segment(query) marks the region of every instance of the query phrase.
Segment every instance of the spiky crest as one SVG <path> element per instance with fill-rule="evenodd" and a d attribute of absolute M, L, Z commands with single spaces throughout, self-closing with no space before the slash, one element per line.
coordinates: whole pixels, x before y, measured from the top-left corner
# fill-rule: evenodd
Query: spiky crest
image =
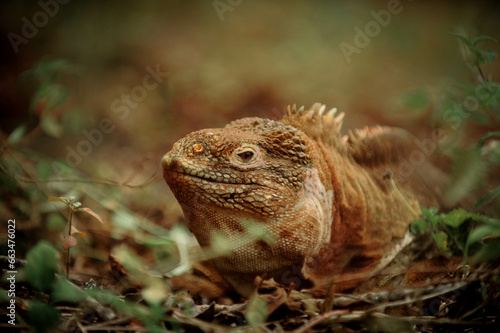
<path fill-rule="evenodd" d="M 344 113 L 336 115 L 337 109 L 333 108 L 326 112 L 326 106 L 316 102 L 312 107 L 306 110 L 303 106 L 298 109 L 295 104 L 292 106 L 288 106 L 285 114 L 281 122 L 285 124 L 299 129 L 317 142 L 321 142 L 341 151 L 343 147 L 340 131 L 343 123 Z"/>
<path fill-rule="evenodd" d="M 341 130 L 344 116 L 343 112 L 337 115 L 337 109 L 333 108 L 326 112 L 326 105 L 316 103 L 306 110 L 303 106 L 297 109 L 296 105 L 288 106 L 285 114 L 281 122 L 301 130 L 315 141 L 323 143 L 330 146 L 339 152 L 349 154 L 357 163 L 365 165 L 376 165 L 386 163 L 396 162 L 398 158 L 406 156 L 415 147 L 414 138 L 410 133 L 402 129 L 378 126 L 372 127 L 366 127 L 362 129 L 350 130 L 347 135 L 341 135 Z"/>

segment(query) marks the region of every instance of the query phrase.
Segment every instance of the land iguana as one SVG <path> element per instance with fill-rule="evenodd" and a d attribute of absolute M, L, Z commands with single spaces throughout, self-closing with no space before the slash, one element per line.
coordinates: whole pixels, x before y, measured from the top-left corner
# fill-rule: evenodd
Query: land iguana
<path fill-rule="evenodd" d="M 445 179 L 445 174 L 426 159 L 420 159 L 412 169 L 407 167 L 412 154 L 424 157 L 413 135 L 402 129 L 387 127 L 364 128 L 340 135 L 344 112 L 336 116 L 336 109 L 325 112 L 325 105 L 315 104 L 309 109 L 290 107 L 280 121 L 251 117 L 233 121 L 223 128 L 198 130 L 178 141 L 162 160 L 164 178 L 181 206 L 188 226 L 194 234 L 202 248 L 209 248 L 221 234 L 231 243 L 232 252 L 210 260 L 217 271 L 241 295 L 248 296 L 255 288 L 253 281 L 259 275 L 284 283 L 297 280 L 293 277 L 309 279 L 321 288 L 336 280 L 340 289 L 351 288 L 377 268 L 394 246 L 400 243 L 408 229 L 409 224 L 420 211 L 419 206 L 435 207 L 441 204 L 441 192 Z M 247 230 L 257 224 L 268 237 L 258 237 Z"/>

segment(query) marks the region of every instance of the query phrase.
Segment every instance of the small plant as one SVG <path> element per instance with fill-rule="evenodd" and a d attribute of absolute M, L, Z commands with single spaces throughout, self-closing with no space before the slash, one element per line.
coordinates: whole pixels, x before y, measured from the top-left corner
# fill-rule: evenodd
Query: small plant
<path fill-rule="evenodd" d="M 491 76 L 483 68 L 494 61 L 498 55 L 492 50 L 480 48 L 485 42 L 497 42 L 492 37 L 484 36 L 470 39 L 465 36 L 452 33 L 451 35 L 457 38 L 462 46 L 463 56 L 472 73 L 471 80 L 463 81 L 456 81 L 452 84 L 437 89 L 425 88 L 409 91 L 401 100 L 402 104 L 406 109 L 424 114 L 432 109 L 432 126 L 440 128 L 443 134 L 443 142 L 440 146 L 441 152 L 452 158 L 454 167 L 451 172 L 450 182 L 445 194 L 446 202 L 449 206 L 453 206 L 469 194 L 471 190 L 481 188 L 486 189 L 487 173 L 500 166 L 500 108 L 500 84 L 494 81 Z M 474 211 L 488 209 L 488 214 L 500 216 L 500 209 L 494 207 L 494 203 L 500 201 L 500 187 L 497 183 L 475 204 Z M 474 139 L 469 133 L 470 128 L 474 128 Z"/>
<path fill-rule="evenodd" d="M 500 84 L 491 80 L 491 74 L 487 77 L 484 73 L 482 66 L 488 63 L 492 63 L 497 57 L 497 53 L 488 49 L 481 49 L 477 46 L 482 42 L 496 40 L 487 36 L 480 36 L 474 39 L 469 39 L 465 36 L 451 33 L 464 44 L 464 57 L 473 72 L 477 81 L 475 83 L 461 82 L 457 83 L 458 89 L 452 89 L 447 95 L 437 114 L 444 120 L 444 124 L 452 128 L 459 143 L 464 136 L 465 125 L 468 121 L 484 131 L 481 137 L 474 146 L 467 143 L 465 147 L 457 147 L 462 152 L 454 153 L 455 167 L 452 173 L 451 185 L 448 189 L 447 193 L 455 202 L 461 199 L 469 189 L 482 181 L 487 171 L 500 165 L 500 146 L 498 142 L 500 131 L 490 130 L 500 127 Z M 475 210 L 480 208 L 500 198 L 500 185 L 487 194 L 476 203 Z"/>
<path fill-rule="evenodd" d="M 70 249 L 77 244 L 77 239 L 72 235 L 77 234 L 83 238 L 86 234 L 78 230 L 74 225 L 72 219 L 74 213 L 79 212 L 84 212 L 96 218 L 99 222 L 103 223 L 103 222 L 100 216 L 89 208 L 81 207 L 81 203 L 75 200 L 73 196 L 68 198 L 60 197 L 51 197 L 47 200 L 50 202 L 54 202 L 57 201 L 62 202 L 67 205 L 69 209 L 69 213 L 68 222 L 66 226 L 65 231 L 60 234 L 60 238 L 63 249 L 67 251 L 66 264 L 66 273 L 69 277 L 70 255 Z"/>
<path fill-rule="evenodd" d="M 498 259 L 500 256 L 500 219 L 486 219 L 484 224 L 474 229 L 469 236 L 465 248 L 464 256 L 467 256 L 470 249 L 479 244 L 479 249 L 472 259 L 472 263 L 483 262 L 489 262 Z"/>
<path fill-rule="evenodd" d="M 483 215 L 469 212 L 459 208 L 445 214 L 438 214 L 436 208 L 432 209 L 421 207 L 422 214 L 420 218 L 411 224 L 410 229 L 413 233 L 418 233 L 422 231 L 429 231 L 437 246 L 445 253 L 449 255 L 463 255 L 465 262 L 469 254 L 473 253 L 472 263 L 485 262 L 489 262 L 500 257 L 500 220 L 491 218 Z"/>
<path fill-rule="evenodd" d="M 71 106 L 68 102 L 72 94 L 71 90 L 64 84 L 64 80 L 72 79 L 82 73 L 81 68 L 65 59 L 53 59 L 47 58 L 39 61 L 30 69 L 24 72 L 20 78 L 25 86 L 27 85 L 35 87 L 35 91 L 30 104 L 30 113 L 38 119 L 41 130 L 48 135 L 56 138 L 60 138 L 64 131 L 59 114 L 71 110 Z M 23 134 L 26 128 L 23 125 L 16 130 L 18 135 Z"/>
<path fill-rule="evenodd" d="M 161 278 L 154 278 L 147 274 L 141 276 L 144 287 L 142 291 L 144 302 L 128 301 L 115 291 L 108 289 L 86 287 L 80 288 L 58 273 L 61 268 L 55 247 L 46 241 L 41 241 L 27 253 L 26 264 L 24 269 L 26 278 L 32 287 L 38 291 L 36 298 L 28 302 L 26 322 L 37 332 L 51 332 L 57 330 L 72 331 L 76 325 L 92 325 L 95 318 L 99 317 L 105 320 L 116 319 L 117 316 L 137 318 L 150 332 L 165 332 L 163 321 L 173 320 L 166 314 L 176 304 L 177 300 L 166 303 L 167 294 L 166 285 Z M 73 315 L 71 321 L 65 320 L 72 308 L 66 305 L 72 305 L 77 304 L 80 312 L 86 316 Z M 135 265 L 142 266 L 141 261 L 136 261 Z"/>

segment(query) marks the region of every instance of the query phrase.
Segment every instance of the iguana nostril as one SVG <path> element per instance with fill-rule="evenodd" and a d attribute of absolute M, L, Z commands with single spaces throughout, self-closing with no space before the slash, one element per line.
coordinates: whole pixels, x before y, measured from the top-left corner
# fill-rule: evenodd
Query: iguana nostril
<path fill-rule="evenodd" d="M 200 144 L 194 144 L 192 148 L 193 148 L 194 153 L 199 154 L 203 152 L 204 151 L 204 147 Z"/>

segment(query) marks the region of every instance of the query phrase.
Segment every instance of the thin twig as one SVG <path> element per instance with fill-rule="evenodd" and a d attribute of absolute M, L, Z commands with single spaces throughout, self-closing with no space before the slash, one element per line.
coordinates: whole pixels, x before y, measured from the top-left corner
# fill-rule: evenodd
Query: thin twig
<path fill-rule="evenodd" d="M 468 284 L 467 282 L 459 282 L 448 288 L 445 288 L 429 294 L 411 298 L 406 298 L 402 300 L 395 301 L 377 305 L 370 309 L 369 312 L 374 312 L 380 310 L 385 310 L 385 308 L 406 305 L 425 300 L 435 298 L 442 295 L 462 288 Z"/>
<path fill-rule="evenodd" d="M 31 176 L 23 166 L 23 169 L 28 176 L 28 177 L 19 176 L 9 171 L 7 167 L 4 163 L 0 163 L 0 168 L 4 173 L 20 182 L 29 183 L 55 183 L 60 182 L 83 183 L 98 184 L 111 186 L 135 188 L 143 188 L 161 180 L 161 176 L 158 175 L 160 166 L 158 166 L 154 173 L 142 183 L 137 185 L 132 185 L 128 183 L 137 176 L 138 169 L 143 169 L 143 167 L 136 165 L 130 176 L 126 178 L 126 180 L 121 182 L 104 179 L 85 179 L 65 178 L 61 177 L 55 178 L 41 179 Z M 4 145 L 1 150 L 4 151 L 13 156 L 16 161 L 17 161 L 13 153 L 8 150 Z M 143 158 L 136 164 L 141 164 L 147 158 Z M 21 166 L 23 164 L 18 162 Z"/>
<path fill-rule="evenodd" d="M 69 226 L 68 231 L 68 236 L 71 237 L 72 225 L 72 219 L 74 211 L 71 205 L 69 205 L 70 211 L 68 222 Z M 70 257 L 70 251 L 71 247 L 70 246 L 67 250 L 66 259 L 66 274 L 69 279 L 69 275 Z"/>
<path fill-rule="evenodd" d="M 306 332 L 313 328 L 315 326 L 327 320 L 339 319 L 343 316 L 346 318 L 344 315 L 349 314 L 354 315 L 358 317 L 357 313 L 359 313 L 357 311 L 351 312 L 348 310 L 335 310 L 323 314 L 316 317 L 310 320 L 308 323 L 293 331 L 293 333 L 301 333 Z"/>
<path fill-rule="evenodd" d="M 418 217 L 419 215 L 407 201 L 406 199 L 399 190 L 392 177 L 389 176 L 390 183 L 392 187 L 398 196 L 403 202 L 408 209 L 412 212 L 415 217 Z"/>
<path fill-rule="evenodd" d="M 480 68 L 479 62 L 476 62 L 476 67 L 478 70 L 483 80 L 483 81 L 487 81 L 487 80 L 483 72 L 482 71 L 481 66 Z"/>

